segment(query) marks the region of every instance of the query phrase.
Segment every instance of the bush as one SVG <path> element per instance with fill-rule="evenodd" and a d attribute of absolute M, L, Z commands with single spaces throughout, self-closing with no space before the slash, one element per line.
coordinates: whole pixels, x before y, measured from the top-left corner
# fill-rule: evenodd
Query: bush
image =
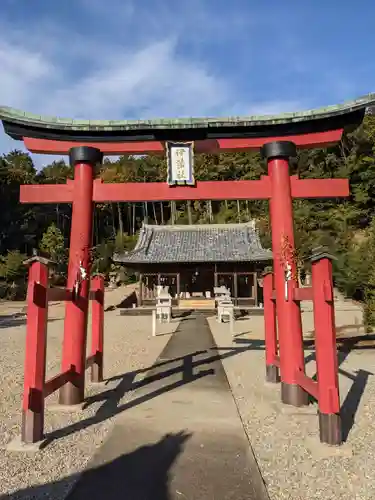
<path fill-rule="evenodd" d="M 375 326 L 375 216 L 371 223 L 369 230 L 369 235 L 367 245 L 367 279 L 365 283 L 365 297 L 364 318 L 364 322 L 368 331 L 372 331 Z"/>
<path fill-rule="evenodd" d="M 8 285 L 5 281 L 1 281 L 0 284 L 0 300 L 2 300 L 6 299 L 8 287 Z"/>
<path fill-rule="evenodd" d="M 138 235 L 127 235 L 123 233 L 119 232 L 118 232 L 115 239 L 114 244 L 114 251 L 120 253 L 127 251 L 132 250 L 137 242 L 138 238 Z"/>
<path fill-rule="evenodd" d="M 43 235 L 40 245 L 40 250 L 45 254 L 52 260 L 57 263 L 61 262 L 66 260 L 66 252 L 64 242 L 64 238 L 62 233 L 59 228 L 58 229 L 53 222 L 47 229 Z"/>
<path fill-rule="evenodd" d="M 366 290 L 365 294 L 364 317 L 364 322 L 367 332 L 372 332 L 375 326 L 375 288 L 371 289 L 368 287 Z"/>
<path fill-rule="evenodd" d="M 27 273 L 27 269 L 23 262 L 26 258 L 26 255 L 22 254 L 17 250 L 13 251 L 8 251 L 7 256 L 3 257 L 0 263 L 0 278 L 2 278 L 8 283 L 17 280 L 21 279 L 25 279 Z"/>
<path fill-rule="evenodd" d="M 27 283 L 22 281 L 21 282 L 15 283 L 16 282 L 11 283 L 1 282 L 0 285 L 0 300 L 8 300 L 13 301 L 18 300 L 22 301 L 26 299 L 27 291 Z"/>

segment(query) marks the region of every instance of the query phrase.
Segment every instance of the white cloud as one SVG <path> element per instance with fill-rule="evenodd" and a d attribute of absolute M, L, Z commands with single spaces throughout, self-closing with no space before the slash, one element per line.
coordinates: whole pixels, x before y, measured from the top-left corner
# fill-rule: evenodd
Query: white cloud
<path fill-rule="evenodd" d="M 43 35 L 29 27 L 26 34 L 18 27 L 2 26 L 0 32 L 0 104 L 10 106 L 37 114 L 66 117 L 93 119 L 111 119 L 198 116 L 221 116 L 245 114 L 275 113 L 300 107 L 297 103 L 269 102 L 251 105 L 251 96 L 245 99 L 237 92 L 233 81 L 211 71 L 208 66 L 180 53 L 177 49 L 177 38 L 172 36 L 138 42 L 136 46 L 131 45 L 129 38 L 124 44 L 104 42 L 95 46 L 95 35 L 86 38 L 76 33 L 70 33 L 52 24 L 44 26 Z M 12 141 L 0 134 L 0 150 L 5 152 L 12 148 L 21 148 L 22 143 Z M 37 165 L 47 164 L 53 159 L 45 156 L 36 158 Z M 124 15 L 132 17 L 132 11 L 128 9 Z"/>
<path fill-rule="evenodd" d="M 1 70 L 0 89 L 0 102 L 12 106 L 17 106 L 21 107 L 30 105 L 30 99 L 33 93 L 33 88 L 38 88 L 37 95 L 43 95 L 44 80 L 48 79 L 53 69 L 49 61 L 45 59 L 41 53 L 31 51 L 24 47 L 11 44 L 4 40 L 0 40 L 0 66 Z"/>
<path fill-rule="evenodd" d="M 222 107 L 227 107 L 230 94 L 225 81 L 211 75 L 206 69 L 176 55 L 174 40 L 168 39 L 145 46 L 136 52 L 118 51 L 109 56 L 99 69 L 86 75 L 74 84 L 56 90 L 51 98 L 47 99 L 42 108 L 49 114 L 53 110 L 70 116 L 97 119 L 103 118 L 114 119 L 125 118 L 124 113 L 130 117 L 151 118 L 155 116 L 200 115 L 218 111 Z"/>

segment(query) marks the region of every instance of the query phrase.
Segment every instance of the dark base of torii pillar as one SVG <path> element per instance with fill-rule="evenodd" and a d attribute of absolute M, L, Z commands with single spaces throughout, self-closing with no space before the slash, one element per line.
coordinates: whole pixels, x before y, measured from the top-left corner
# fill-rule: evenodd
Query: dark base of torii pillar
<path fill-rule="evenodd" d="M 266 365 L 266 381 L 270 383 L 279 383 L 280 381 L 279 369 L 278 366 L 274 365 Z"/>
<path fill-rule="evenodd" d="M 281 401 L 286 404 L 298 407 L 307 406 L 309 405 L 309 396 L 307 392 L 299 385 L 285 382 L 281 382 Z"/>
<path fill-rule="evenodd" d="M 90 256 L 93 234 L 93 191 L 94 169 L 96 164 L 101 163 L 103 155 L 99 149 L 85 146 L 71 148 L 69 155 L 71 164 L 74 168 L 74 179 L 71 230 L 68 273 L 67 289 L 72 290 L 80 273 L 80 265 L 85 269 L 88 277 L 90 276 Z M 81 284 L 78 298 L 66 303 L 64 330 L 64 337 L 62 367 L 62 372 L 72 370 L 72 379 L 60 389 L 59 403 L 68 406 L 80 404 L 84 401 L 85 383 L 87 327 L 89 298 L 89 291 L 90 279 L 85 279 Z"/>
<path fill-rule="evenodd" d="M 280 358 L 281 390 L 281 398 L 283 403 L 295 406 L 303 406 L 308 404 L 308 395 L 297 383 L 295 374 L 298 369 L 304 371 L 304 360 L 301 315 L 299 304 L 285 296 L 285 275 L 286 261 L 291 267 L 292 277 L 290 281 L 291 288 L 298 287 L 294 235 L 291 186 L 289 172 L 289 159 L 297 154 L 295 143 L 284 141 L 276 141 L 263 145 L 262 150 L 262 156 L 267 159 L 269 177 L 271 181 L 270 214 L 272 238 L 272 246 L 274 265 L 274 282 L 275 286 Z"/>

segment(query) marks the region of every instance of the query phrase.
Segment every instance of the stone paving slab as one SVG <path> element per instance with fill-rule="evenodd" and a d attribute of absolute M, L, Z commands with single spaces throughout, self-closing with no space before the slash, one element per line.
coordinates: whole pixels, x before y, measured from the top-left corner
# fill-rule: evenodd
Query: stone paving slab
<path fill-rule="evenodd" d="M 97 454 L 71 494 L 69 500 L 104 498 L 108 500 L 117 498 L 165 500 L 169 499 L 210 500 L 266 500 L 268 497 L 246 436 L 207 322 L 202 315 L 197 314 L 194 319 L 190 317 L 183 320 L 161 354 L 154 368 L 147 374 L 141 387 L 136 392 L 134 404 L 119 417 L 109 438 Z"/>

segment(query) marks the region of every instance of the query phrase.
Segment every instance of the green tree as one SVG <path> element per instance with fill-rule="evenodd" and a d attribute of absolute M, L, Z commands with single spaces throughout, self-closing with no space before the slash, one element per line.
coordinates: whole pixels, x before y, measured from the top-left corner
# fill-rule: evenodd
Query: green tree
<path fill-rule="evenodd" d="M 369 236 L 367 242 L 367 278 L 365 281 L 365 296 L 364 319 L 365 325 L 370 332 L 375 326 L 375 217 L 373 217 L 369 230 Z"/>
<path fill-rule="evenodd" d="M 35 223 L 37 216 L 37 211 L 33 206 L 20 204 L 19 199 L 21 184 L 29 184 L 34 182 L 36 172 L 30 156 L 23 152 L 16 150 L 0 157 L 0 211 L 1 215 L 0 222 L 0 254 L 4 254 L 11 249 L 28 252 L 38 236 L 37 224 Z"/>
<path fill-rule="evenodd" d="M 26 261 L 26 256 L 17 250 L 9 251 L 6 256 L 1 258 L 0 265 L 0 278 L 4 279 L 7 282 L 12 282 L 25 277 L 27 270 L 26 266 L 24 264 L 25 259 Z"/>
<path fill-rule="evenodd" d="M 56 227 L 57 226 L 52 222 L 43 235 L 39 247 L 41 251 L 49 257 L 49 258 L 57 263 L 65 261 L 66 257 L 66 251 L 64 242 L 64 238 L 60 229 Z"/>

